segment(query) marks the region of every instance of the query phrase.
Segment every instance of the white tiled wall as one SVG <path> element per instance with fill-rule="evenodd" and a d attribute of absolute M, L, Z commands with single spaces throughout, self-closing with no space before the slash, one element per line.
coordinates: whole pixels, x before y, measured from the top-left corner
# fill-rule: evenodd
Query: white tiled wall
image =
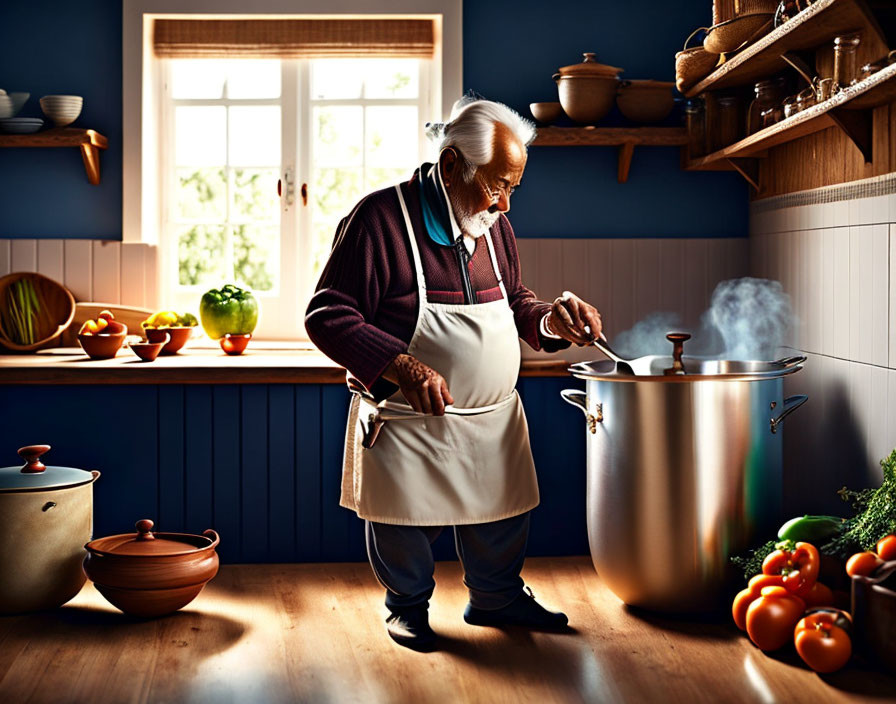
<path fill-rule="evenodd" d="M 791 511 L 851 513 L 849 507 L 841 503 L 835 492 L 844 485 L 854 488 L 879 485 L 881 476 L 878 464 L 896 445 L 896 205 L 896 194 L 770 209 L 760 201 L 752 207 L 750 229 L 751 275 L 781 280 L 799 319 L 790 342 L 809 357 L 803 371 L 785 380 L 787 393 L 807 393 L 811 401 L 785 421 L 785 501 Z"/>
<path fill-rule="evenodd" d="M 676 312 L 688 327 L 697 328 L 702 313 L 708 308 L 712 292 L 720 281 L 747 275 L 749 266 L 749 242 L 746 238 L 692 239 L 521 239 L 517 241 L 524 283 L 542 299 L 550 301 L 568 289 L 599 308 L 609 340 L 653 312 Z M 569 360 L 589 360 L 601 357 L 593 349 L 572 347 L 559 355 Z M 546 354 L 533 352 L 527 345 L 522 345 L 525 358 L 547 358 Z"/>
<path fill-rule="evenodd" d="M 0 276 L 16 271 L 37 271 L 64 284 L 78 301 L 92 301 L 152 308 L 157 307 L 155 285 L 156 248 L 150 245 L 136 244 L 125 244 L 115 241 L 76 239 L 0 239 Z"/>

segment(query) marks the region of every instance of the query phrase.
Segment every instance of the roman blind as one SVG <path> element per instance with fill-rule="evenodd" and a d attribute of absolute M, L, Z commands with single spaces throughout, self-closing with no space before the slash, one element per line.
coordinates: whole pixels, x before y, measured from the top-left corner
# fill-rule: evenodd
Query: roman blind
<path fill-rule="evenodd" d="M 430 19 L 391 18 L 369 19 L 353 18 L 341 19 L 287 18 L 278 19 L 155 19 L 153 30 L 153 48 L 156 56 L 168 58 L 307 58 L 372 57 L 405 58 L 433 58 L 435 35 L 434 22 Z"/>

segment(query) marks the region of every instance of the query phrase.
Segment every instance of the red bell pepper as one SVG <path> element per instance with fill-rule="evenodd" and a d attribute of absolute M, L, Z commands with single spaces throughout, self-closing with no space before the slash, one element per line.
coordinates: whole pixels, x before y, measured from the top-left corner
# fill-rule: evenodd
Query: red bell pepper
<path fill-rule="evenodd" d="M 790 544 L 782 543 L 779 548 L 766 557 L 762 566 L 762 573 L 766 575 L 780 575 L 783 579 L 783 586 L 790 592 L 802 598 L 806 597 L 812 589 L 818 578 L 820 566 L 820 556 L 816 547 L 809 543 L 803 542 L 797 542 L 791 550 Z"/>

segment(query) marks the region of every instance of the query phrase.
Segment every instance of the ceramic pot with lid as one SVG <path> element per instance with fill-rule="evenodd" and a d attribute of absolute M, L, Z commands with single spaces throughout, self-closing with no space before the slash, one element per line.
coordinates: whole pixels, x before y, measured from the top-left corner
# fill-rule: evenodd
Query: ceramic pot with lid
<path fill-rule="evenodd" d="M 55 608 L 67 602 L 79 592 L 85 581 L 81 565 L 85 554 L 84 543 L 90 540 L 92 532 L 93 483 L 100 475 L 99 471 L 87 471 L 70 467 L 45 466 L 39 458 L 51 449 L 49 445 L 31 445 L 19 449 L 18 453 L 25 461 L 25 466 L 0 467 L 0 613 L 9 614 Z"/>
<path fill-rule="evenodd" d="M 687 334 L 670 334 L 675 349 L 672 356 L 657 355 L 630 361 L 622 374 L 622 363 L 606 360 L 573 364 L 569 369 L 575 377 L 585 380 L 586 390 L 564 389 L 563 398 L 586 415 L 587 470 L 586 507 L 588 538 L 593 563 L 605 584 L 626 604 L 666 612 L 709 611 L 719 606 L 733 575 L 729 558 L 748 548 L 760 535 L 772 534 L 781 521 L 783 420 L 807 400 L 805 395 L 783 397 L 783 378 L 800 370 L 806 357 L 799 356 L 773 361 L 712 360 L 681 355 Z"/>
<path fill-rule="evenodd" d="M 558 86 L 559 99 L 564 111 L 573 121 L 584 124 L 595 123 L 607 115 L 614 105 L 619 82 L 618 75 L 623 69 L 598 63 L 594 53 L 584 53 L 584 60 L 580 63 L 559 68 L 553 77 Z"/>
<path fill-rule="evenodd" d="M 91 541 L 85 546 L 88 554 L 84 559 L 84 570 L 99 592 L 111 603 L 125 613 L 140 617 L 154 617 L 172 613 L 191 602 L 218 571 L 219 559 L 215 549 L 221 540 L 214 530 L 205 530 L 202 535 L 152 532 L 153 522 L 144 518 L 135 524 L 137 532 L 110 536 Z"/>

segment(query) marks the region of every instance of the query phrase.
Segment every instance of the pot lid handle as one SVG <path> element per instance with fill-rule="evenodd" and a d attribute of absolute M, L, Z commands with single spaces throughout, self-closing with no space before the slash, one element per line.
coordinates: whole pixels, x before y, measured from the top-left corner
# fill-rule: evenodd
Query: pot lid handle
<path fill-rule="evenodd" d="M 148 541 L 155 540 L 155 536 L 151 531 L 154 525 L 153 521 L 149 519 L 141 519 L 134 525 L 138 533 L 136 540 L 139 541 Z"/>
<path fill-rule="evenodd" d="M 46 466 L 38 459 L 44 454 L 52 448 L 48 445 L 30 445 L 18 449 L 18 453 L 23 460 L 27 463 L 21 468 L 21 473 L 39 473 L 46 471 Z"/>
<path fill-rule="evenodd" d="M 684 342 L 690 339 L 691 335 L 687 333 L 677 332 L 669 332 L 666 336 L 669 341 L 673 343 L 673 365 L 671 368 L 664 370 L 665 374 L 669 375 L 686 373 L 682 360 Z"/>

